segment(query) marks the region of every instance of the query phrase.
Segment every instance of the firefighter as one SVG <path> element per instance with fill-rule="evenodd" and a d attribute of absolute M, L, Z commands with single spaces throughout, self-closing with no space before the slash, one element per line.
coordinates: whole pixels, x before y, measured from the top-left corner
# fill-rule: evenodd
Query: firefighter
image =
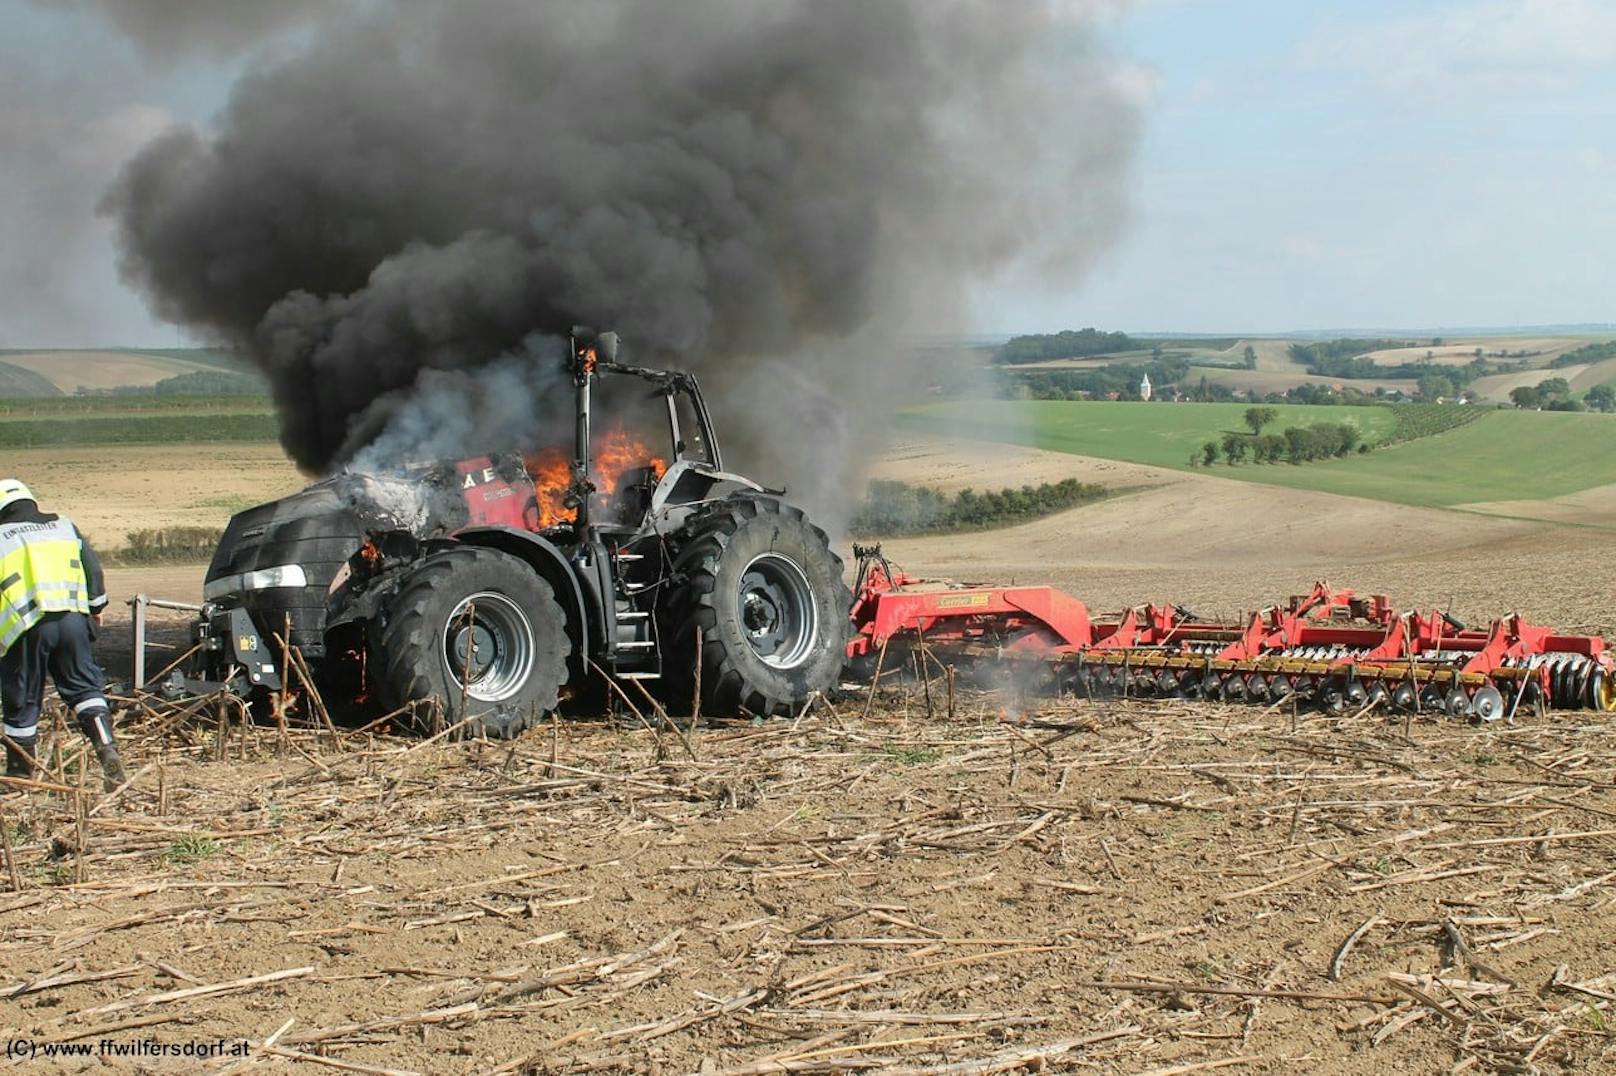
<path fill-rule="evenodd" d="M 108 601 L 100 563 L 90 546 L 69 519 L 41 512 L 31 491 L 17 479 L 0 479 L 0 686 L 8 777 L 32 777 L 36 755 L 37 729 L 48 671 L 63 702 L 73 710 L 80 730 L 93 743 L 109 790 L 124 783 L 125 776 L 113 734 L 111 711 L 104 693 L 104 676 L 92 654 L 92 641 Z"/>

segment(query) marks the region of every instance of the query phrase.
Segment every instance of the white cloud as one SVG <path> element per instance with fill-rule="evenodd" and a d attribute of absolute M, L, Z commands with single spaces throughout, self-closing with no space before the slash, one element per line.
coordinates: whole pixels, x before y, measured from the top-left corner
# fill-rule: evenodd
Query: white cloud
<path fill-rule="evenodd" d="M 1326 28 L 1305 43 L 1300 57 L 1304 63 L 1360 71 L 1389 89 L 1456 97 L 1480 88 L 1511 91 L 1565 89 L 1582 77 L 1616 62 L 1616 5 L 1605 0 L 1477 0 L 1448 4 L 1434 11 L 1400 16 L 1365 25 L 1338 24 Z"/>

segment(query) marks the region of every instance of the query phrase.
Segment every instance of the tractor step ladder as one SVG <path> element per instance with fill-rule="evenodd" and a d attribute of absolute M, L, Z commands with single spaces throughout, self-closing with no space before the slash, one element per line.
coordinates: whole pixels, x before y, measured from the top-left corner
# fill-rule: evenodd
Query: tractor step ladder
<path fill-rule="evenodd" d="M 626 552 L 613 548 L 611 552 L 611 580 L 618 593 L 614 603 L 614 636 L 610 650 L 614 675 L 623 679 L 652 680 L 661 678 L 661 655 L 656 622 L 650 611 L 639 607 L 636 596 L 654 588 L 655 584 L 634 582 L 625 577 L 634 566 L 647 559 L 646 555 Z"/>

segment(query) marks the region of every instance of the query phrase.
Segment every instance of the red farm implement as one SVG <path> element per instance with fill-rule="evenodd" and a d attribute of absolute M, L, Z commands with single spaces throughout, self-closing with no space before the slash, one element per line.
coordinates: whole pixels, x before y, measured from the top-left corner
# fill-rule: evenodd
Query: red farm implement
<path fill-rule="evenodd" d="M 1510 615 L 1476 631 L 1443 612 L 1397 612 L 1383 595 L 1364 597 L 1319 582 L 1310 593 L 1262 610 L 1241 625 L 1205 622 L 1181 606 L 1146 606 L 1130 609 L 1116 619 L 1097 619 L 1072 596 L 1046 586 L 954 587 L 918 582 L 892 567 L 877 547 L 854 547 L 859 563 L 852 613 L 854 634 L 848 656 L 857 663 L 880 657 L 892 645 L 972 658 L 990 656 L 1047 666 L 1059 688 L 1086 695 L 1202 699 L 1270 704 L 1292 700 L 1335 713 L 1386 711 L 1436 712 L 1488 722 L 1513 716 L 1520 707 L 1616 711 L 1616 664 L 1604 638 L 1563 634 Z"/>

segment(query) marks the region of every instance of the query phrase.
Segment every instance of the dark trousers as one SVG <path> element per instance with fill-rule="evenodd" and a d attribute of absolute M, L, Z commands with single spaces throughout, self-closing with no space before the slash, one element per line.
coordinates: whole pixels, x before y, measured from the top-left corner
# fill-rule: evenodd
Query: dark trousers
<path fill-rule="evenodd" d="M 47 671 L 62 699 L 80 717 L 104 715 L 110 710 L 104 696 L 104 674 L 93 657 L 91 620 L 83 614 L 71 612 L 49 614 L 0 657 L 0 690 L 5 734 L 14 739 L 35 737 L 43 701 Z"/>

